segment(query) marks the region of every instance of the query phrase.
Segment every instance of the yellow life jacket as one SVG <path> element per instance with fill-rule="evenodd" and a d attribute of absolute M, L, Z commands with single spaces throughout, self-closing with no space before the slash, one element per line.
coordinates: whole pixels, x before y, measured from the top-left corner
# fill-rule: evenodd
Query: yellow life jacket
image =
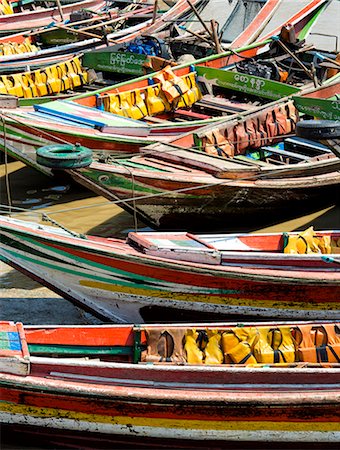
<path fill-rule="evenodd" d="M 223 353 L 221 349 L 221 334 L 216 330 L 212 330 L 208 329 L 207 331 L 208 341 L 206 346 L 204 350 L 205 357 L 204 364 L 221 364 L 223 361 Z"/>
<path fill-rule="evenodd" d="M 253 354 L 252 350 L 258 338 L 258 333 L 255 327 L 241 328 L 237 327 L 226 331 L 222 335 L 222 348 L 225 358 L 225 363 L 250 364 L 256 364 L 257 362 Z"/>
<path fill-rule="evenodd" d="M 284 253 L 295 254 L 302 254 L 321 253 L 323 249 L 326 252 L 330 251 L 329 244 L 327 239 L 322 239 L 318 238 L 314 231 L 313 227 L 309 227 L 308 229 L 302 232 L 297 235 L 290 235 L 286 233 L 284 236 L 286 241 L 286 245 L 284 247 Z"/>
<path fill-rule="evenodd" d="M 0 93 L 3 94 L 8 94 L 7 87 L 3 80 L 3 77 L 0 76 Z"/>
<path fill-rule="evenodd" d="M 6 87 L 7 91 L 8 94 L 13 95 L 18 97 L 22 97 L 24 96 L 21 75 L 19 74 L 12 74 L 14 75 L 3 76 L 1 77 L 2 81 Z"/>
<path fill-rule="evenodd" d="M 130 117 L 137 120 L 142 118 L 146 116 L 148 114 L 146 105 L 139 89 L 134 90 L 130 92 L 130 97 L 131 101 L 129 111 L 129 117 Z"/>
<path fill-rule="evenodd" d="M 153 85 L 146 88 L 146 94 L 145 103 L 148 111 L 148 115 L 152 116 L 156 115 L 165 111 L 170 111 L 171 107 L 168 101 L 165 96 L 162 92 L 159 85 Z"/>
<path fill-rule="evenodd" d="M 48 94 L 48 91 L 47 84 L 43 81 L 42 76 L 39 70 L 35 70 L 32 74 L 32 78 L 34 78 L 34 83 L 36 87 L 37 91 L 39 97 L 44 96 Z"/>
<path fill-rule="evenodd" d="M 289 327 L 272 328 L 260 327 L 259 330 L 259 339 L 254 347 L 254 355 L 258 363 L 293 363 L 295 360 L 295 343 Z"/>
<path fill-rule="evenodd" d="M 34 98 L 39 96 L 37 87 L 31 77 L 31 73 L 23 73 L 21 78 L 22 80 L 22 86 L 23 90 L 24 98 Z"/>
<path fill-rule="evenodd" d="M 300 361 L 315 363 L 316 362 L 320 363 L 331 362 L 340 363 L 340 330 L 338 325 L 330 324 L 324 324 L 326 325 L 316 327 L 309 325 L 305 325 L 297 327 L 297 330 L 300 335 L 300 342 L 298 346 L 298 357 Z"/>
<path fill-rule="evenodd" d="M 203 359 L 204 355 L 202 351 L 199 349 L 197 341 L 198 336 L 198 332 L 194 329 L 188 329 L 185 334 L 185 339 L 184 350 L 185 348 L 187 362 L 190 364 L 203 364 Z"/>
<path fill-rule="evenodd" d="M 183 78 L 183 80 L 187 85 L 189 89 L 182 95 L 176 99 L 174 107 L 177 109 L 182 108 L 188 108 L 192 106 L 196 102 L 202 98 L 202 95 L 196 83 L 195 74 L 196 73 L 192 72 Z"/>
<path fill-rule="evenodd" d="M 61 91 L 61 81 L 58 77 L 58 73 L 56 69 L 56 66 L 52 66 L 41 69 L 40 74 L 41 72 L 42 81 L 44 81 L 47 86 L 49 93 L 49 94 L 58 93 Z"/>
<path fill-rule="evenodd" d="M 72 89 L 72 79 L 68 76 L 68 72 L 65 63 L 60 63 L 56 65 L 56 69 L 57 71 L 58 77 L 61 81 L 61 91 L 65 91 L 71 89 Z"/>
<path fill-rule="evenodd" d="M 0 7 L 0 15 L 4 15 L 13 14 L 13 10 L 11 4 L 5 0 L 1 0 Z"/>

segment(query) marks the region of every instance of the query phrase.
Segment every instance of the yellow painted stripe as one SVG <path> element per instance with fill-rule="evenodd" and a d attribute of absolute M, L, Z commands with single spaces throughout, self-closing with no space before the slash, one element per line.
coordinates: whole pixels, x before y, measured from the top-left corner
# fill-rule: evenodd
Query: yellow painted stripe
<path fill-rule="evenodd" d="M 152 290 L 136 287 L 114 285 L 107 283 L 84 280 L 79 280 L 80 285 L 92 288 L 115 292 L 131 294 L 148 297 L 156 297 L 185 302 L 206 303 L 220 305 L 225 305 L 245 307 L 270 308 L 278 310 L 290 309 L 297 310 L 336 310 L 340 309 L 340 303 L 326 303 L 289 302 L 266 300 L 255 300 L 238 298 L 236 299 L 227 295 L 216 296 L 196 293 L 192 294 L 188 293 L 181 293 L 168 291 Z"/>
<path fill-rule="evenodd" d="M 50 408 L 41 408 L 23 405 L 16 405 L 5 402 L 0 403 L 0 411 L 15 414 L 21 414 L 34 417 L 53 418 L 60 418 L 85 421 L 96 423 L 110 423 L 113 425 L 143 427 L 164 428 L 177 428 L 195 430 L 231 430 L 254 431 L 258 430 L 285 431 L 289 432 L 293 431 L 302 432 L 310 431 L 329 432 L 340 431 L 340 422 L 313 422 L 309 421 L 303 422 L 293 422 L 245 421 L 219 421 L 197 420 L 188 420 L 142 417 L 120 416 L 107 416 L 96 414 L 90 414 L 63 410 Z"/>

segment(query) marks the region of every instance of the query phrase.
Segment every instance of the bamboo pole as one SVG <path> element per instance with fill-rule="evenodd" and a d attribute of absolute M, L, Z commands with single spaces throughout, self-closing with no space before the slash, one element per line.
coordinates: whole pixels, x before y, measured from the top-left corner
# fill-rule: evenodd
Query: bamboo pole
<path fill-rule="evenodd" d="M 207 37 L 202 36 L 199 34 L 195 32 L 190 30 L 191 29 L 187 29 L 183 26 L 179 26 L 180 29 L 182 29 L 187 32 L 191 34 L 201 40 L 209 44 L 211 44 L 211 41 L 206 38 Z"/>
<path fill-rule="evenodd" d="M 222 52 L 221 46 L 219 40 L 217 33 L 217 24 L 215 20 L 213 19 L 211 19 L 211 25 L 213 37 L 214 42 L 216 50 L 217 55 L 218 54 Z"/>
<path fill-rule="evenodd" d="M 60 0 L 56 0 L 59 13 L 62 20 L 63 21 L 64 21 L 64 17 L 63 12 L 61 5 Z"/>
<path fill-rule="evenodd" d="M 65 25 L 61 24 L 57 24 L 56 27 L 58 28 L 65 29 L 65 30 L 73 32 L 73 33 L 83 35 L 92 38 L 96 38 L 100 40 L 102 39 L 106 39 L 107 41 L 112 43 L 117 44 L 117 41 L 107 37 L 108 36 L 103 36 L 103 37 L 99 35 L 80 30 L 74 29 Z"/>
<path fill-rule="evenodd" d="M 209 29 L 209 28 L 203 20 L 200 15 L 196 8 L 192 3 L 190 0 L 186 0 L 190 7 L 197 17 L 205 29 L 208 33 L 212 40 L 214 39 L 212 33 Z"/>
<path fill-rule="evenodd" d="M 43 27 L 39 29 L 35 29 L 35 30 L 24 34 L 26 35 L 24 36 L 33 36 L 51 31 L 56 29 L 57 28 L 55 25 L 49 28 Z M 92 18 L 74 22 L 70 23 L 73 25 L 71 26 L 76 26 L 84 24 L 95 21 L 96 20 L 103 20 L 99 17 L 94 17 Z M 106 16 L 110 17 L 107 13 Z"/>
<path fill-rule="evenodd" d="M 154 0 L 153 12 L 152 21 L 152 25 L 155 22 L 157 13 L 158 5 L 158 0 Z"/>
<path fill-rule="evenodd" d="M 282 49 L 292 57 L 303 71 L 307 74 L 310 79 L 315 83 L 315 80 L 313 74 L 299 59 L 280 39 L 277 39 L 276 42 L 280 45 Z M 320 84 L 319 81 L 318 84 Z"/>

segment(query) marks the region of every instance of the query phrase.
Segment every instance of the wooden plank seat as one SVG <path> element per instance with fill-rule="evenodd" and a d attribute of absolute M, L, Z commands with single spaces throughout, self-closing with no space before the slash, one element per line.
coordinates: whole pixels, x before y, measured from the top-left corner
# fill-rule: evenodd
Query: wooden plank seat
<path fill-rule="evenodd" d="M 207 109 L 213 111 L 223 113 L 233 114 L 240 113 L 253 109 L 253 105 L 248 103 L 234 102 L 229 100 L 221 97 L 216 97 L 212 95 L 206 94 L 200 100 L 195 103 L 195 108 L 202 108 L 203 110 Z"/>
<path fill-rule="evenodd" d="M 291 160 L 289 159 L 295 160 L 299 162 L 304 162 L 309 161 L 313 158 L 312 157 L 308 156 L 298 153 L 286 150 L 279 149 L 275 147 L 269 146 L 263 146 L 260 151 L 267 151 L 272 154 L 287 159 Z"/>
<path fill-rule="evenodd" d="M 227 159 L 212 155 L 210 155 L 200 151 L 190 150 L 186 150 L 180 147 L 167 144 L 157 143 L 141 149 L 142 154 L 149 153 L 154 156 L 163 161 L 169 161 L 189 167 L 201 170 L 211 174 L 222 178 L 224 173 L 228 173 L 232 170 L 241 174 L 241 168 L 251 172 L 257 173 L 259 165 L 266 165 L 270 167 L 270 165 L 265 163 L 261 164 L 257 164 L 257 161 L 246 158 L 242 159 L 234 158 Z"/>

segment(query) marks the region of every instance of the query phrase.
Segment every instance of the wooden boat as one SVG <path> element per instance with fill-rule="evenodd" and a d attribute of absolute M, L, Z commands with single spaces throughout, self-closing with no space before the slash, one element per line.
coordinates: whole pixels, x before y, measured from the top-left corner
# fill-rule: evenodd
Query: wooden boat
<path fill-rule="evenodd" d="M 255 444 L 261 442 L 298 442 L 300 448 L 308 448 L 315 440 L 327 446 L 337 443 L 340 437 L 338 414 L 340 400 L 339 391 L 339 365 L 340 351 L 339 322 L 324 323 L 319 321 L 298 323 L 256 323 L 240 325 L 235 323 L 193 324 L 165 324 L 142 326 L 125 325 L 79 326 L 24 326 L 20 323 L 2 322 L 0 328 L 3 343 L 0 350 L 0 421 L 2 426 L 11 425 L 18 431 L 53 436 L 53 444 L 69 442 L 72 436 L 77 445 L 91 443 L 94 448 L 103 448 L 99 443 L 108 445 L 122 436 L 125 444 L 133 438 L 151 446 L 170 444 L 183 447 L 203 444 L 211 448 L 220 448 L 225 442 L 245 442 Z M 207 344 L 202 351 L 198 336 Z"/>
<path fill-rule="evenodd" d="M 275 0 L 265 5 L 254 19 L 242 33 L 238 33 L 234 35 L 234 39 L 228 38 L 232 49 L 249 44 L 255 41 L 263 41 L 279 33 L 283 25 L 289 24 L 301 40 L 308 35 L 310 28 L 317 19 L 318 15 L 323 12 L 333 0 L 312 0 L 308 0 L 296 2 L 293 0 Z M 226 33 L 228 36 L 228 29 L 226 26 Z"/>
<path fill-rule="evenodd" d="M 156 234 L 130 233 L 126 242 L 118 239 L 81 236 L 53 227 L 1 216 L 0 225 L 2 245 L 1 260 L 84 308 L 111 320 L 123 322 L 141 322 L 155 308 L 165 308 L 204 316 L 206 321 L 207 314 L 239 314 L 250 317 L 258 316 L 267 317 L 309 319 L 333 319 L 339 316 L 340 271 L 338 249 L 339 232 L 317 232 L 316 236 L 332 242 L 327 248 L 332 253 L 284 254 L 283 233 L 264 235 L 227 235 L 214 237 L 179 234 Z M 299 234 L 293 233 L 291 240 L 297 239 Z"/>
<path fill-rule="evenodd" d="M 78 143 L 99 153 L 109 155 L 138 152 L 141 147 L 160 140 L 164 142 L 181 133 L 187 132 L 221 120 L 223 116 L 243 113 L 257 108 L 262 104 L 275 100 L 275 105 L 281 98 L 299 93 L 299 88 L 282 82 L 259 78 L 253 75 L 240 74 L 236 70 L 236 64 L 254 48 L 245 47 L 238 55 L 228 52 L 224 55 L 212 56 L 197 62 L 194 67 L 186 65 L 167 68 L 160 72 L 72 98 L 70 102 L 53 102 L 35 107 L 36 111 L 21 109 L 3 110 L 4 121 L 7 125 L 6 130 L 7 152 L 42 171 L 47 171 L 35 163 L 35 152 L 37 148 L 58 142 L 60 138 L 72 144 Z M 175 85 L 180 82 L 182 91 L 187 90 L 181 97 L 177 89 L 171 101 L 163 89 L 164 83 Z M 305 88 L 312 81 L 301 78 L 301 87 Z M 20 150 L 17 145 L 18 133 L 21 137 Z M 226 66 L 229 70 L 215 70 Z"/>
<path fill-rule="evenodd" d="M 107 35 L 105 42 L 109 42 L 114 39 L 118 43 L 129 41 L 139 36 L 144 32 L 151 35 L 160 32 L 169 27 L 169 22 L 179 20 L 183 18 L 190 8 L 190 7 L 186 0 L 178 0 L 174 5 L 165 12 L 161 11 L 160 14 L 157 10 L 154 18 L 146 16 L 144 21 L 141 21 L 142 17 L 139 17 L 139 11 L 136 15 L 139 23 L 125 27 L 125 30 L 118 30 Z M 0 43 L 22 43 L 27 37 L 27 33 L 22 32 L 11 35 L 0 37 Z M 103 39 L 99 37 L 86 37 L 84 34 L 83 48 L 87 48 L 91 46 L 98 46 L 103 45 Z M 144 5 L 145 0 L 140 0 L 141 7 L 145 13 L 150 11 L 149 5 Z M 33 43 L 37 34 L 34 32 L 28 36 L 31 42 Z M 83 20 L 79 22 L 74 22 L 70 27 L 75 27 L 82 24 Z M 49 27 L 47 31 L 51 31 L 59 27 Z M 192 0 L 193 6 L 201 0 Z M 116 13 L 112 10 L 111 15 L 115 19 Z M 66 30 L 65 24 L 60 23 L 59 28 L 65 27 Z M 126 13 L 126 18 L 129 18 L 132 14 Z M 43 33 L 44 29 L 38 31 Z M 61 44 L 60 47 L 65 48 Z M 73 45 L 77 44 L 75 41 Z"/>
<path fill-rule="evenodd" d="M 7 35 L 45 26 L 52 22 L 58 20 L 62 21 L 57 5 L 55 7 L 38 9 L 34 11 L 25 11 L 20 13 L 8 14 L 0 16 L 0 35 Z M 77 11 L 83 8 L 87 8 L 95 11 L 99 11 L 105 6 L 106 2 L 99 0 L 84 0 L 68 5 L 62 6 L 63 15 L 63 19 L 66 20 L 72 12 Z"/>
<path fill-rule="evenodd" d="M 259 2 L 238 0 L 233 0 L 226 2 L 222 0 L 212 0 L 202 12 L 201 17 L 209 24 L 204 27 L 194 14 L 192 23 L 180 27 L 179 32 L 184 29 L 180 35 L 171 39 L 170 44 L 173 54 L 177 57 L 184 53 L 192 54 L 197 58 L 209 55 L 216 50 L 216 40 L 212 40 L 213 34 L 209 21 L 213 19 L 219 24 L 218 37 L 218 44 L 222 51 L 230 47 L 236 49 L 257 42 L 263 42 L 278 34 L 284 25 L 289 24 L 290 29 L 302 40 L 306 37 L 318 16 L 333 0 L 307 0 L 297 2 L 293 0 L 267 0 Z M 212 7 L 215 12 L 211 13 Z"/>
<path fill-rule="evenodd" d="M 233 118 L 183 135 L 167 143 L 157 143 L 140 150 L 140 154 L 113 158 L 95 158 L 90 166 L 68 171 L 73 179 L 100 195 L 115 202 L 153 228 L 211 230 L 242 227 L 249 221 L 254 225 L 268 225 L 284 218 L 292 217 L 298 211 L 310 212 L 318 207 L 324 207 L 335 203 L 339 195 L 339 175 L 340 161 L 329 148 L 312 141 L 295 138 L 291 119 L 297 120 L 297 113 L 291 100 L 281 104 L 266 106 L 255 112 L 243 113 L 241 118 Z M 325 115 L 332 116 L 338 102 L 319 98 L 320 106 L 314 106 L 312 111 L 316 116 Z M 329 95 L 339 90 L 339 82 L 321 90 L 319 94 Z M 276 130 L 275 137 L 270 138 L 271 130 Z M 313 97 L 307 97 L 302 100 L 313 101 Z"/>

